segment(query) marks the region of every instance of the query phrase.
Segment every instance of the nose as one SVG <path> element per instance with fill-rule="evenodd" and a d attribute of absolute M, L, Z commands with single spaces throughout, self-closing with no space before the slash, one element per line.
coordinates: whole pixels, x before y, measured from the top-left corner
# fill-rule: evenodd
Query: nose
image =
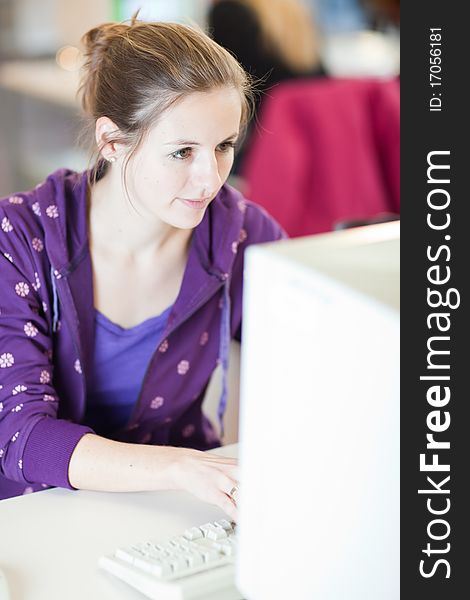
<path fill-rule="evenodd" d="M 206 198 L 211 196 L 217 192 L 221 186 L 222 182 L 219 170 L 219 166 L 216 155 L 212 153 L 208 155 L 201 155 L 194 163 L 194 169 L 192 175 L 192 183 L 194 188 L 198 193 L 200 198 Z"/>

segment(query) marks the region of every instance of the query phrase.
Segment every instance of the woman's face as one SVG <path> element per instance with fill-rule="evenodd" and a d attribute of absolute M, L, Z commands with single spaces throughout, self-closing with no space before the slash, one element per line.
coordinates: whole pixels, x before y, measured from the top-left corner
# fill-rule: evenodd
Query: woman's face
<path fill-rule="evenodd" d="M 171 107 L 151 130 L 129 164 L 128 171 L 128 186 L 133 205 L 146 219 L 156 218 L 176 228 L 189 229 L 196 227 L 201 221 L 206 209 L 228 177 L 234 159 L 234 144 L 238 136 L 242 108 L 240 94 L 234 89 L 227 87 L 208 92 L 192 93 Z"/>

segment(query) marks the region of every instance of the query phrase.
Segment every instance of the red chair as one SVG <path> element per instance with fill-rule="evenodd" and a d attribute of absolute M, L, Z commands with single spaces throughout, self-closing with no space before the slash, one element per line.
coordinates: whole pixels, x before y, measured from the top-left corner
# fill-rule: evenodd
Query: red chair
<path fill-rule="evenodd" d="M 244 193 L 249 198 L 267 209 L 293 237 L 334 230 L 340 222 L 375 219 L 392 214 L 398 217 L 400 212 L 399 149 L 400 128 L 399 117 L 399 80 L 363 79 L 326 79 L 285 82 L 270 90 L 262 102 L 258 123 L 255 127 L 242 166 L 242 175 L 245 181 Z"/>

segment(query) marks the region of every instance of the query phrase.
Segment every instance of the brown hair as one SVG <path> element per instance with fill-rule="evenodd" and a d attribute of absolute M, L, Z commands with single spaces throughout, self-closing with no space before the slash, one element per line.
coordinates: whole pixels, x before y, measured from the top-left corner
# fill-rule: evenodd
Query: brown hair
<path fill-rule="evenodd" d="M 107 23 L 91 29 L 81 38 L 85 47 L 83 71 L 80 90 L 82 105 L 89 122 L 85 132 L 86 136 L 93 129 L 97 118 L 107 115 L 116 125 L 118 130 L 107 138 L 108 143 L 119 143 L 127 145 L 130 150 L 126 157 L 123 177 L 129 160 L 138 148 L 149 130 L 169 107 L 180 99 L 193 92 L 204 92 L 226 86 L 234 88 L 240 92 L 242 103 L 240 142 L 253 113 L 254 91 L 250 77 L 232 55 L 207 36 L 203 31 L 183 24 L 138 21 L 135 15 L 130 23 Z M 106 167 L 106 162 L 97 156 L 91 181 L 96 180 L 97 172 Z"/>
<path fill-rule="evenodd" d="M 299 73 L 309 71 L 318 66 L 320 61 L 319 35 L 311 13 L 299 0 L 242 0 L 242 2 L 253 10 L 257 16 L 265 48 L 276 53 L 286 65 L 294 71 Z"/>

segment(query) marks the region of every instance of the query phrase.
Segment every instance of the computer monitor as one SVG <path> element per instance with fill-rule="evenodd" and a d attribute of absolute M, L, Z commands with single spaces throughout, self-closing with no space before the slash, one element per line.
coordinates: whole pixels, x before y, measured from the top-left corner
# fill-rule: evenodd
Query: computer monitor
<path fill-rule="evenodd" d="M 239 542 L 236 582 L 246 600 L 386 600 L 399 598 L 399 221 L 250 247 L 246 255 L 243 338 L 241 365 Z"/>

